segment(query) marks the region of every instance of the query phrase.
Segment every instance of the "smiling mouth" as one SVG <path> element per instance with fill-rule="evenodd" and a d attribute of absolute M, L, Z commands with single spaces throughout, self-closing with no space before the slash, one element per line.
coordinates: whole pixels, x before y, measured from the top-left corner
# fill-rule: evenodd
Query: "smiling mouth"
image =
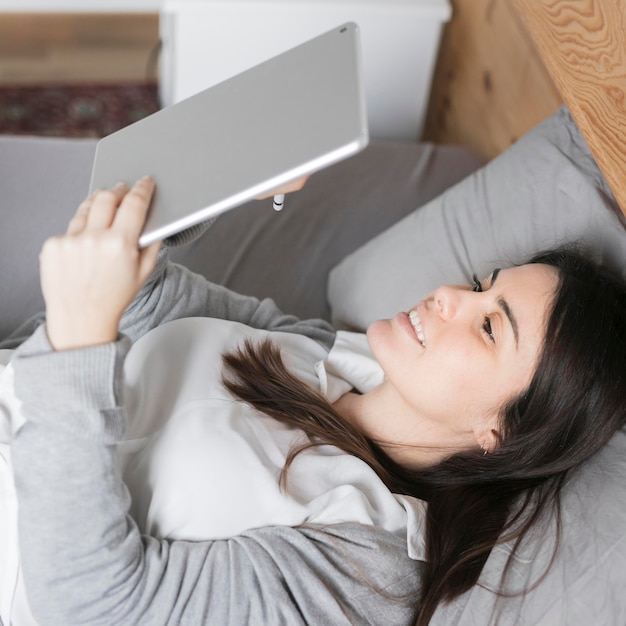
<path fill-rule="evenodd" d="M 419 341 L 424 348 L 426 347 L 425 338 L 422 327 L 420 318 L 416 310 L 412 309 L 408 314 L 409 320 L 415 331 L 417 337 Z"/>

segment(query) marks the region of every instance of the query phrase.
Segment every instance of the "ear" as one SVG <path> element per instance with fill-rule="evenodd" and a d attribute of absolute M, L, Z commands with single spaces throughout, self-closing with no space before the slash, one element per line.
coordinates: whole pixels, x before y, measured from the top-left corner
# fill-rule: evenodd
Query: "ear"
<path fill-rule="evenodd" d="M 476 441 L 485 454 L 492 452 L 498 448 L 502 440 L 502 434 L 497 429 L 484 426 L 485 427 L 480 427 L 473 430 Z"/>

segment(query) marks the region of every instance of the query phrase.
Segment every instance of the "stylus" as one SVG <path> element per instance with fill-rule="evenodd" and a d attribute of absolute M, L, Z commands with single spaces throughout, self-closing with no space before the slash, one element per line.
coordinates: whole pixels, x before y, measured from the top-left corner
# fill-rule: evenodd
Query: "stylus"
<path fill-rule="evenodd" d="M 285 194 L 278 194 L 273 196 L 273 206 L 274 210 L 279 211 L 283 210 Z"/>

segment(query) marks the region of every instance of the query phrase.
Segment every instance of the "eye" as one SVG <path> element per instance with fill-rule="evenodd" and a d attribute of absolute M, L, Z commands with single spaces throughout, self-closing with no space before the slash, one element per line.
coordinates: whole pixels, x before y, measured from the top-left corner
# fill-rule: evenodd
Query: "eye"
<path fill-rule="evenodd" d="M 493 332 L 490 318 L 486 316 L 483 322 L 482 329 L 492 343 L 495 343 L 495 338 Z M 483 292 L 483 288 L 481 283 L 475 273 L 472 276 L 472 284 L 471 288 L 473 292 Z"/>
<path fill-rule="evenodd" d="M 472 279 L 472 291 L 477 292 L 482 292 L 483 290 L 482 286 L 476 275 L 477 274 L 473 274 Z"/>
<path fill-rule="evenodd" d="M 486 334 L 491 342 L 495 344 L 495 338 L 493 334 L 490 318 L 489 317 L 485 317 L 483 322 L 482 329 Z"/>

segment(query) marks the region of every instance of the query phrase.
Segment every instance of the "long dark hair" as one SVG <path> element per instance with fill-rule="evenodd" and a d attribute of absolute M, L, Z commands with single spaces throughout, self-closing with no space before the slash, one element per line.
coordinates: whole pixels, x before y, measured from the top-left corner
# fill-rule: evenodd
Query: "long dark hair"
<path fill-rule="evenodd" d="M 280 421 L 303 429 L 310 442 L 290 452 L 286 468 L 304 448 L 324 444 L 333 444 L 369 463 L 391 491 L 429 501 L 426 529 L 426 558 L 417 626 L 427 625 L 439 603 L 452 600 L 475 584 L 493 547 L 499 542 L 514 541 L 508 564 L 536 521 L 547 513 L 553 514 L 560 529 L 560 493 L 570 473 L 597 452 L 626 421 L 626 287 L 622 278 L 570 248 L 538 254 L 529 262 L 550 265 L 558 270 L 559 278 L 536 371 L 527 389 L 501 409 L 503 438 L 498 448 L 486 456 L 476 450 L 454 454 L 426 470 L 407 469 L 392 460 L 377 444 L 346 422 L 321 395 L 311 389 L 285 370 L 278 348 L 268 342 L 257 345 L 247 343 L 238 352 L 224 356 L 226 367 L 236 376 L 224 378 L 226 386 L 238 397 Z"/>

